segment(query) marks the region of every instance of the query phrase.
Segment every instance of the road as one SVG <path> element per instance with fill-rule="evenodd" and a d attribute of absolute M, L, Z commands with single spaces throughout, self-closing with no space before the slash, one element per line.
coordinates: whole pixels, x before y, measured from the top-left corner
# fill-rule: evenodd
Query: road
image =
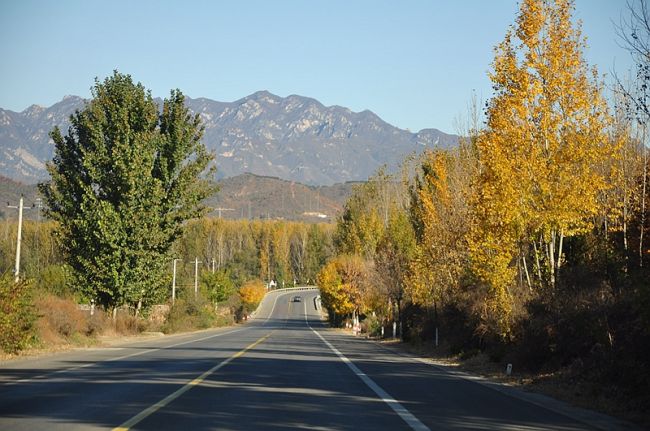
<path fill-rule="evenodd" d="M 373 342 L 358 339 L 339 331 L 329 329 L 321 320 L 316 304 L 317 290 L 279 291 L 266 296 L 255 318 L 245 325 L 140 341 L 113 348 L 85 349 L 26 360 L 0 363 L 0 430 L 138 429 L 145 430 L 270 430 L 293 429 L 336 430 L 437 430 L 460 429 L 505 430 L 567 430 L 624 429 L 625 425 L 607 417 L 571 408 L 559 403 L 476 381 L 411 357 L 397 354 Z M 302 302 L 292 302 L 291 297 L 302 296 Z"/>

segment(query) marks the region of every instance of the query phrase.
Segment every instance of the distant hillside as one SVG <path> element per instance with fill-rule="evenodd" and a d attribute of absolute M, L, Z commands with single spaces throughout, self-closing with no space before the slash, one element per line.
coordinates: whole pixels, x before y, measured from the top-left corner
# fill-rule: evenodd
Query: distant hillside
<path fill-rule="evenodd" d="M 392 126 L 370 111 L 354 112 L 341 106 L 325 106 L 315 99 L 294 95 L 283 98 L 263 90 L 233 102 L 219 102 L 204 98 L 186 98 L 186 105 L 194 112 L 199 114 L 205 126 L 204 144 L 217 155 L 218 175 L 223 178 L 250 172 L 313 185 L 329 185 L 351 181 L 366 180 L 376 169 L 385 164 L 392 170 L 409 154 L 433 147 L 449 147 L 457 144 L 457 136 L 447 134 L 435 129 L 425 129 L 415 133 Z M 69 96 L 50 107 L 31 106 L 20 113 L 0 108 L 0 170 L 5 176 L 27 183 L 35 183 L 46 178 L 45 163 L 53 157 L 53 144 L 48 134 L 54 126 L 59 126 L 64 133 L 69 129 L 68 117 L 76 110 L 83 108 L 85 101 L 77 96 Z"/>
<path fill-rule="evenodd" d="M 215 208 L 219 207 L 232 209 L 232 211 L 221 211 L 222 217 L 227 218 L 280 218 L 292 220 L 321 221 L 333 220 L 342 208 L 352 189 L 351 183 L 328 186 L 310 186 L 273 177 L 260 176 L 252 174 L 243 174 L 235 177 L 224 179 L 219 182 L 220 190 L 216 196 L 208 199 L 207 204 Z M 211 214 L 218 215 L 216 210 Z"/>
<path fill-rule="evenodd" d="M 206 204 L 213 208 L 228 208 L 221 211 L 221 217 L 231 219 L 246 218 L 257 219 L 280 219 L 310 221 L 333 221 L 343 206 L 353 187 L 353 183 L 339 184 L 331 186 L 310 186 L 277 178 L 247 174 L 243 174 L 219 181 L 220 192 L 206 200 Z M 38 196 L 38 191 L 36 185 L 25 185 L 4 177 L 0 176 L 0 202 L 4 203 L 0 209 L 0 218 L 17 218 L 17 210 L 5 208 L 8 202 L 15 206 L 23 193 L 25 206 L 33 206 Z M 38 215 L 35 210 L 24 211 L 25 218 L 33 219 Z M 219 217 L 219 211 L 214 209 L 209 216 Z"/>

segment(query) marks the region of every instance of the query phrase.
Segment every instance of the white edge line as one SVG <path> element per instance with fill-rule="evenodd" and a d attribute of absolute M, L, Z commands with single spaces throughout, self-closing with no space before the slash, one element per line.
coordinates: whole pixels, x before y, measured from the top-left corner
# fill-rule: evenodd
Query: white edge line
<path fill-rule="evenodd" d="M 502 395 L 546 410 L 574 421 L 579 422 L 599 430 L 607 431 L 615 429 L 636 430 L 642 430 L 637 425 L 607 414 L 574 405 L 540 392 L 534 392 L 499 382 L 493 382 L 482 376 L 463 371 L 450 369 L 448 365 L 435 363 L 433 358 L 424 358 L 415 356 L 411 353 L 404 353 L 382 345 L 381 343 L 373 342 L 373 344 L 390 353 L 412 361 L 421 363 L 444 373 L 497 392 Z M 546 402 L 544 398 L 548 398 L 553 403 L 558 403 L 557 407 Z M 539 395 L 543 398 L 541 400 L 534 398 Z"/>
<path fill-rule="evenodd" d="M 141 351 L 117 357 L 108 358 L 78 366 L 54 371 L 36 376 L 9 382 L 5 382 L 2 386 L 9 386 L 21 383 L 26 383 L 46 378 L 54 375 L 61 374 L 77 370 L 94 366 L 106 362 L 113 362 L 157 351 L 176 347 L 217 337 L 242 331 L 248 328 L 242 328 L 230 331 L 190 340 L 166 346 Z"/>
<path fill-rule="evenodd" d="M 310 330 L 320 338 L 352 371 L 358 377 L 371 389 L 375 392 L 375 394 L 403 419 L 413 430 L 422 431 L 430 431 L 430 429 L 425 425 L 403 406 L 357 367 L 354 363 L 345 356 L 320 334 L 320 333 L 313 329 L 309 323 L 307 316 L 306 303 L 304 306 L 305 321 Z"/>

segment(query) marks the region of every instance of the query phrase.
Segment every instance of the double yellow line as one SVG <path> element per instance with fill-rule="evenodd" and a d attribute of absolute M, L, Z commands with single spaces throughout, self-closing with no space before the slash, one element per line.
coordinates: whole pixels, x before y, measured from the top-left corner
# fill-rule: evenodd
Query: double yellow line
<path fill-rule="evenodd" d="M 195 386 L 199 385 L 209 376 L 234 360 L 242 356 L 248 351 L 254 348 L 272 335 L 273 331 L 262 337 L 234 355 L 221 362 L 186 384 L 171 394 L 149 407 L 130 419 L 113 429 L 113 431 L 126 431 L 140 422 L 149 416 L 167 405 Z"/>

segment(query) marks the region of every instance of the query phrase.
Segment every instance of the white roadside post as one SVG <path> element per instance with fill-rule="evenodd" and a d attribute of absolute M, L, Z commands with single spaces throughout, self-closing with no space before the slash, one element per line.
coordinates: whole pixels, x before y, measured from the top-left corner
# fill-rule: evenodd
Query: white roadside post
<path fill-rule="evenodd" d="M 22 222 L 23 214 L 23 209 L 29 209 L 32 207 L 23 207 L 23 196 L 21 195 L 18 206 L 7 205 L 7 208 L 18 209 L 19 213 L 18 223 L 17 240 L 16 252 L 15 267 L 15 282 L 18 283 L 19 281 L 20 266 L 21 250 Z"/>
<path fill-rule="evenodd" d="M 396 338 L 397 336 L 397 324 L 394 320 L 393 322 L 392 330 L 393 334 L 393 338 Z"/>

